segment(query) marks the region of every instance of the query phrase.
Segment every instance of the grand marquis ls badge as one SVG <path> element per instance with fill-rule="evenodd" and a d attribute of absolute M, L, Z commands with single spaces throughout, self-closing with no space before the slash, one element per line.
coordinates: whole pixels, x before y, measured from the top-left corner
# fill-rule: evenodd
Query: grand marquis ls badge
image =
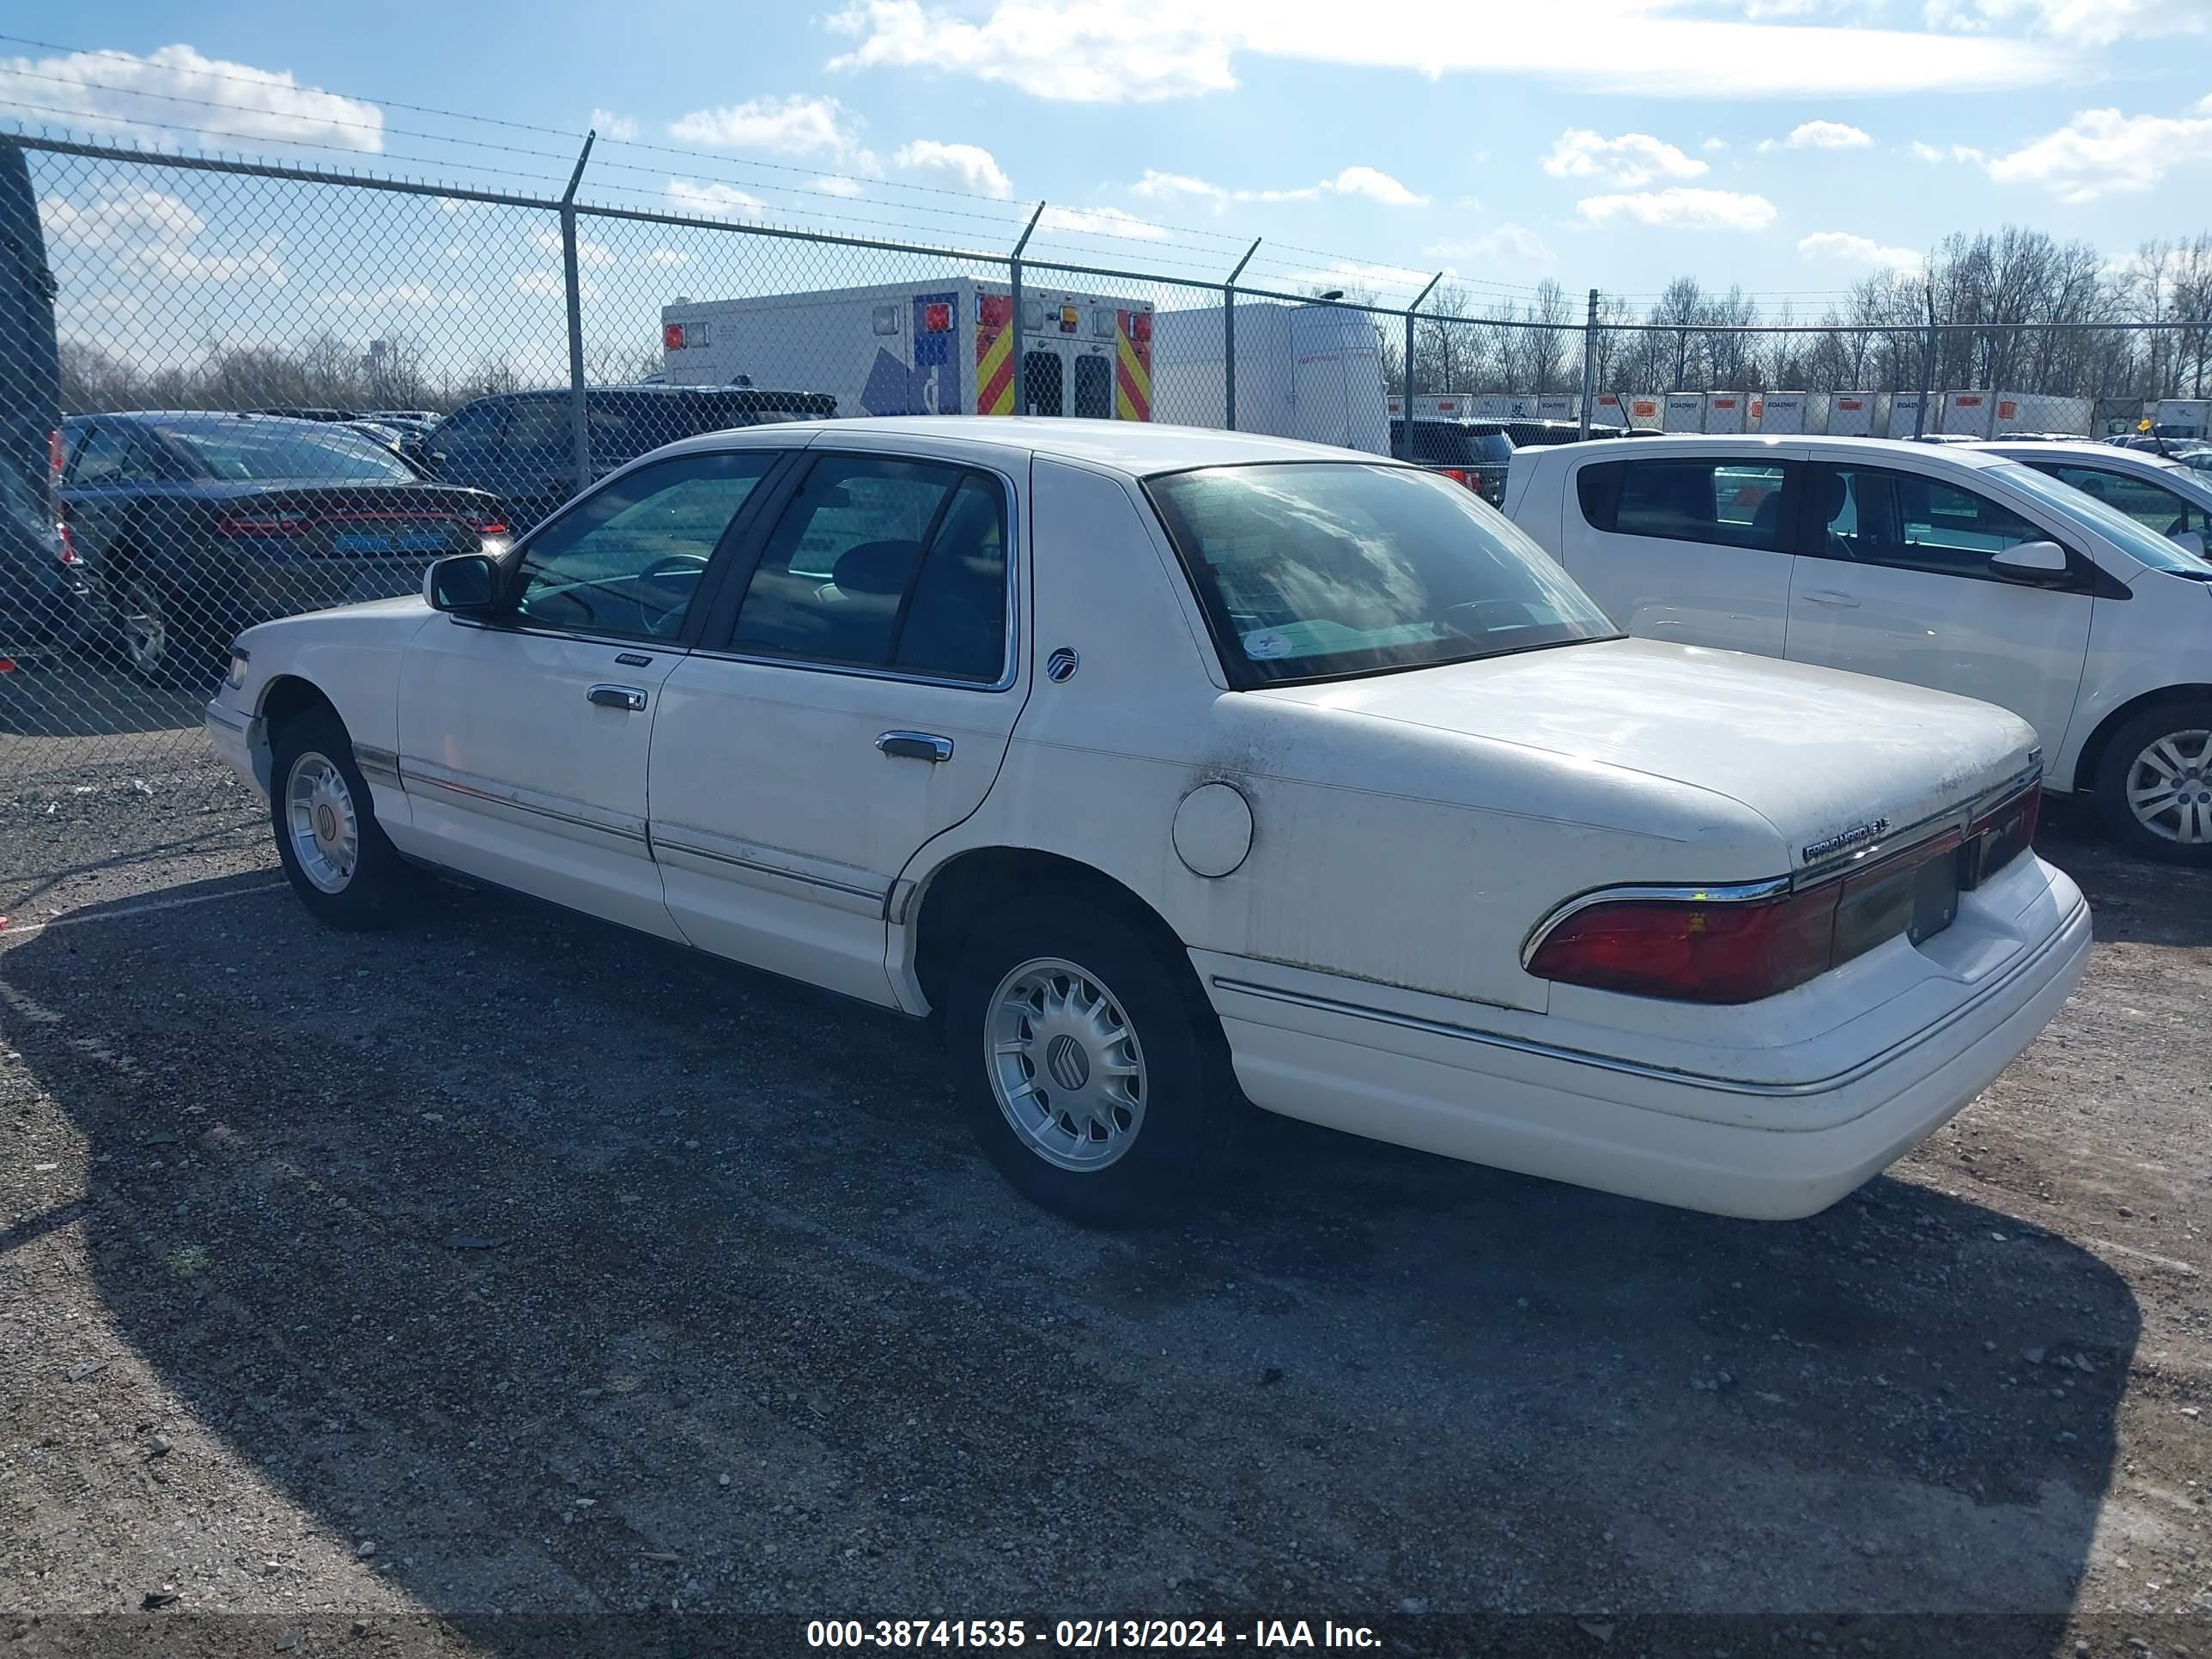
<path fill-rule="evenodd" d="M 1806 846 L 1801 849 L 1801 858 L 1808 864 L 1814 863 L 1838 853 L 1876 839 L 1890 829 L 1890 821 L 1885 817 L 1855 826 Z"/>

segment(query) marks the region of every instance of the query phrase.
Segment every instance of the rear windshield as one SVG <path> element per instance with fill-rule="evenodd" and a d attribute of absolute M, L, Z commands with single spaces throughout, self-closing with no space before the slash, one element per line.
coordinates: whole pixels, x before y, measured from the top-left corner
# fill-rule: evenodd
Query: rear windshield
<path fill-rule="evenodd" d="M 2212 576 L 2212 564 L 2191 555 L 2179 544 L 2109 504 L 2019 462 L 2002 461 L 1996 472 L 2004 482 L 2035 498 L 2039 503 L 2076 526 L 2094 531 L 2148 567 L 2198 579 Z"/>
<path fill-rule="evenodd" d="M 1413 467 L 1319 463 L 1216 467 L 1152 477 L 1146 486 L 1196 587 L 1231 682 L 1242 688 L 1437 665 L 1617 635 L 1605 615 L 1529 538 L 1462 487 Z"/>
<path fill-rule="evenodd" d="M 163 428 L 164 436 L 191 456 L 205 476 L 225 481 L 412 481 L 419 476 L 405 463 L 373 441 L 327 423 L 313 427 L 267 424 L 242 421 L 176 425 Z"/>
<path fill-rule="evenodd" d="M 1413 448 L 1404 458 L 1424 465 L 1462 467 L 1508 464 L 1514 445 L 1501 428 L 1472 427 L 1451 422 L 1417 420 L 1413 425 Z M 1406 427 L 1403 421 L 1392 422 L 1393 451 L 1402 453 Z"/>

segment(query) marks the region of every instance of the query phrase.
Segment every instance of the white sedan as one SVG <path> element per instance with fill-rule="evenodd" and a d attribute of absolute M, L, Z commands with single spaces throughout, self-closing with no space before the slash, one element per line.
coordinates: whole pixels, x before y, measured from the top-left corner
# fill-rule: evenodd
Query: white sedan
<path fill-rule="evenodd" d="M 938 1023 L 981 1144 L 1021 1190 L 1077 1219 L 1109 1224 L 1147 1212 L 1198 1172 L 1209 1121 L 1239 1101 L 1410 1146 L 1697 1209 L 1766 1218 L 1811 1214 L 1876 1173 L 1959 1110 L 2033 1038 L 2069 993 L 2090 941 L 2081 893 L 2032 852 L 2040 759 L 2026 723 L 1985 703 L 1793 664 L 1623 637 L 1556 564 L 1472 493 L 1418 469 L 1312 445 L 1129 423 L 920 418 L 781 425 L 687 441 L 617 472 L 499 556 L 441 560 L 416 598 L 269 622 L 244 635 L 207 722 L 222 755 L 268 793 L 282 865 L 307 907 L 332 925 L 373 926 L 401 913 L 427 871 L 506 888 Z"/>

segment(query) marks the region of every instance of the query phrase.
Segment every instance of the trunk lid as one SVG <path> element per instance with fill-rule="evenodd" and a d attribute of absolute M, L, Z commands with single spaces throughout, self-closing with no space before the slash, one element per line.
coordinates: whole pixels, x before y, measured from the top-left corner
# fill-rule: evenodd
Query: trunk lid
<path fill-rule="evenodd" d="M 2036 753 L 2033 730 L 2016 716 L 1990 705 L 1919 687 L 1740 653 L 1638 639 L 1571 646 L 1432 669 L 1252 693 L 1560 756 L 1575 762 L 1672 781 L 1732 799 L 1771 823 L 1787 847 L 1789 870 L 1816 863 L 1858 842 L 1902 830 L 1965 805 L 2017 775 Z M 1785 873 L 1780 868 L 1729 872 L 1745 880 Z"/>

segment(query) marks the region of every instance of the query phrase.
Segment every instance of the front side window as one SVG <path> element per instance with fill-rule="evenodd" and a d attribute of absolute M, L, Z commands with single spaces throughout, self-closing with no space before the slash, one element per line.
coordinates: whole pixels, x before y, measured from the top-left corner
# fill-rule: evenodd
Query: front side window
<path fill-rule="evenodd" d="M 520 620 L 562 630 L 665 640 L 679 633 L 712 555 L 754 489 L 779 457 L 772 451 L 690 455 L 640 468 L 585 497 L 526 543 L 519 568 L 516 611 Z"/>
<path fill-rule="evenodd" d="M 515 400 L 509 407 L 506 434 L 506 447 L 510 457 L 524 460 L 543 460 L 552 452 L 568 453 L 574 446 L 568 398 L 531 397 Z"/>
<path fill-rule="evenodd" d="M 1990 578 L 1990 559 L 1994 554 L 2023 543 L 2051 539 L 2045 530 L 1984 495 L 1922 474 L 1887 469 L 1821 465 L 1814 471 L 1814 506 L 1827 556 L 1936 574 Z"/>
<path fill-rule="evenodd" d="M 70 463 L 69 479 L 72 486 L 106 487 L 147 482 L 146 473 L 127 428 L 118 424 L 105 424 L 94 427 L 76 445 Z"/>
<path fill-rule="evenodd" d="M 2152 532 L 2125 514 L 2029 467 L 2008 460 L 1990 471 L 2012 488 L 2033 498 L 2045 514 L 2060 523 L 2098 536 L 2146 567 L 2201 580 L 2212 575 L 2212 562 L 2192 555 L 2172 539 Z"/>
<path fill-rule="evenodd" d="M 295 423 L 239 419 L 180 423 L 165 429 L 170 442 L 188 455 L 201 477 L 224 481 L 386 482 L 413 481 L 419 476 L 404 461 L 377 443 L 326 422 Z"/>
<path fill-rule="evenodd" d="M 1194 585 L 1231 681 L 1241 687 L 1431 665 L 1616 635 L 1604 614 L 1530 538 L 1460 485 L 1413 467 L 1319 463 L 1214 467 L 1152 477 L 1146 487 Z"/>
<path fill-rule="evenodd" d="M 1785 468 L 1781 463 L 1756 459 L 1671 458 L 1603 464 L 1581 469 L 1577 488 L 1586 517 L 1594 527 L 1620 534 L 1776 552 L 1785 550 Z"/>
<path fill-rule="evenodd" d="M 2133 475 L 2079 465 L 2040 465 L 2036 469 L 2120 512 L 2161 536 L 2179 536 L 2191 531 L 2204 532 L 2208 522 L 2205 511 L 2163 485 Z"/>
<path fill-rule="evenodd" d="M 768 538 L 738 614 L 731 647 L 738 652 L 988 684 L 1000 678 L 1005 657 L 1007 548 L 1003 489 L 988 476 L 947 464 L 832 454 L 817 461 Z"/>

